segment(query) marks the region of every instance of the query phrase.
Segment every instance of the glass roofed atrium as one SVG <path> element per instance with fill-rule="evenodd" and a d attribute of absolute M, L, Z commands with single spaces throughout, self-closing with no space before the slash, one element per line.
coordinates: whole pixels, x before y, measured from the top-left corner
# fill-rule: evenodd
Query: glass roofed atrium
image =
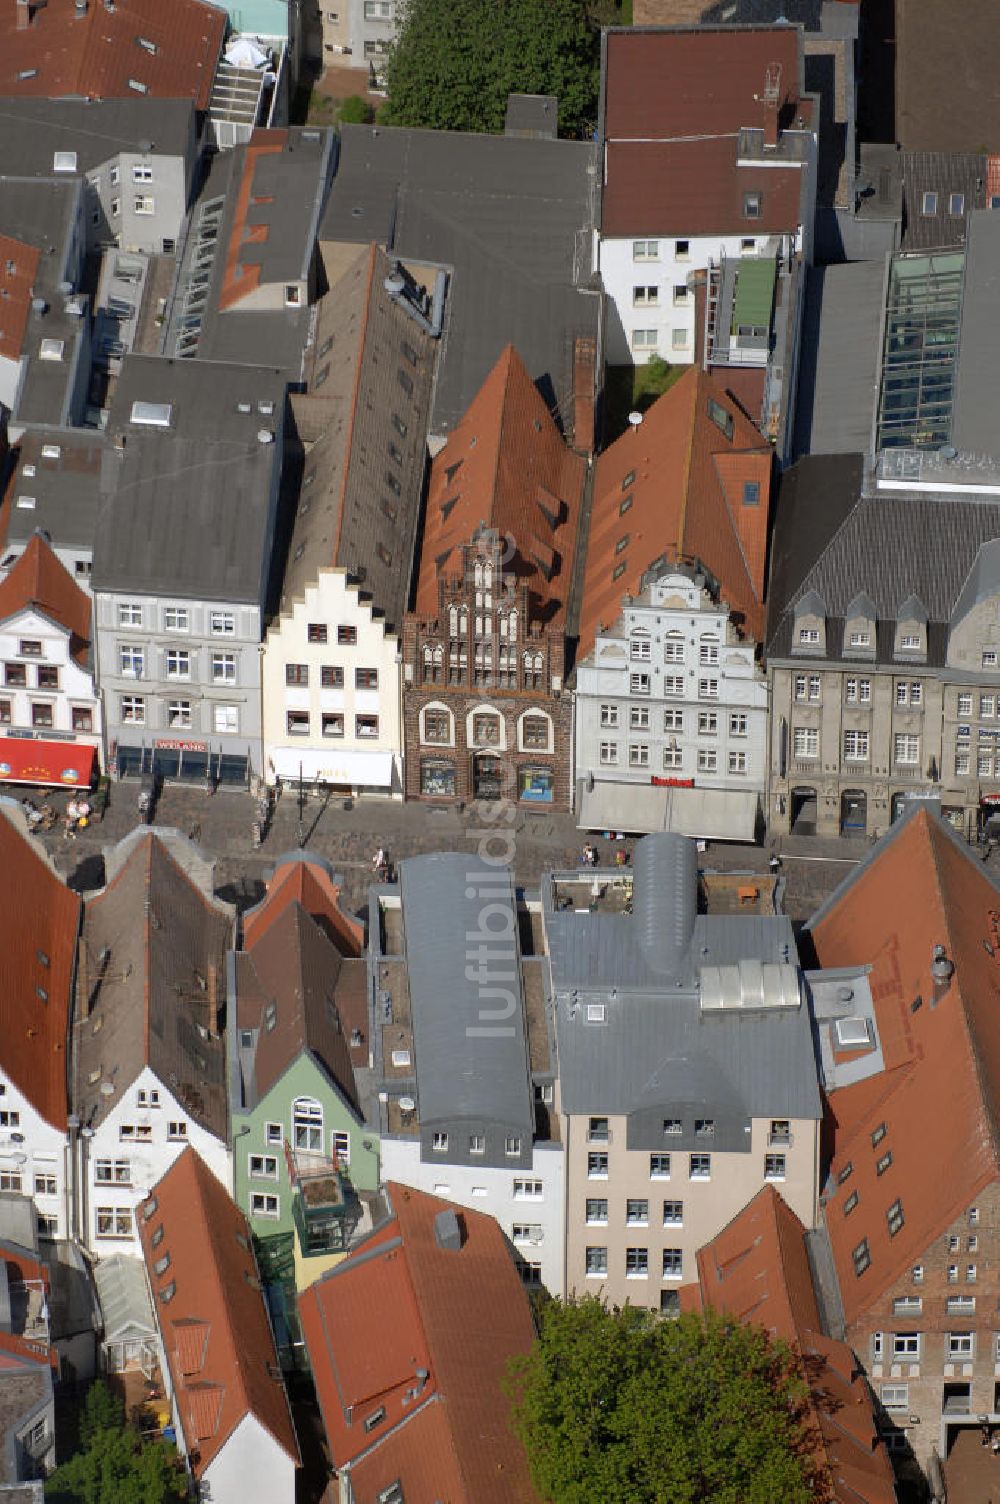
<path fill-rule="evenodd" d="M 949 251 L 925 255 L 898 255 L 893 258 L 890 273 L 881 372 L 878 423 L 878 448 L 937 448 L 948 444 L 950 437 L 961 308 L 965 251 Z"/>

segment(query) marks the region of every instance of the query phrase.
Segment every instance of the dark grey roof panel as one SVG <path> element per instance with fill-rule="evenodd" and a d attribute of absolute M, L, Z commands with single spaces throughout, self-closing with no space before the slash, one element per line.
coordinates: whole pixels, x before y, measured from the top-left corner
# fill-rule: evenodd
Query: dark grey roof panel
<path fill-rule="evenodd" d="M 901 250 L 934 250 L 950 246 L 958 247 L 965 243 L 967 218 L 971 211 L 984 208 L 986 203 L 987 156 L 975 153 L 902 152 L 904 203 L 905 214 Z M 932 202 L 925 199 L 928 194 L 934 195 Z M 961 200 L 960 208 L 955 198 L 956 194 Z"/>
<path fill-rule="evenodd" d="M 810 269 L 803 327 L 795 437 L 796 453 L 830 454 L 865 453 L 871 448 L 878 389 L 878 366 L 887 272 L 884 259 Z"/>
<path fill-rule="evenodd" d="M 343 126 L 340 158 L 323 221 L 322 238 L 331 241 L 380 241 L 404 260 L 447 265 L 451 270 L 447 319 L 431 424 L 435 433 L 447 433 L 459 420 L 506 345 L 512 342 L 562 421 L 571 410 L 574 338 L 597 337 L 601 299 L 581 287 L 589 277 L 598 175 L 597 148 L 588 143 L 432 131 Z"/>
<path fill-rule="evenodd" d="M 513 883 L 510 874 L 478 858 L 456 853 L 438 853 L 409 859 L 400 864 L 400 883 L 420 1116 L 422 1124 L 467 1118 L 484 1119 L 519 1130 L 529 1139 L 534 1129 L 533 1097 L 530 1082 Z M 506 951 L 506 934 L 510 934 L 510 961 L 493 959 L 484 964 L 487 978 L 482 984 L 474 978 L 481 965 L 477 949 L 480 941 L 493 952 Z"/>
<path fill-rule="evenodd" d="M 12 165 L 24 176 L 51 177 L 55 150 L 75 151 L 78 175 L 92 169 L 123 152 L 135 152 L 141 143 L 150 146 L 152 157 L 183 156 L 193 140 L 194 110 L 192 100 L 146 98 L 88 100 L 4 99 L 0 102 L 0 160 Z"/>
<path fill-rule="evenodd" d="M 969 216 L 962 309 L 952 426 L 952 443 L 962 453 L 1000 456 L 1000 427 L 997 420 L 996 382 L 997 352 L 1000 347 L 1000 210 L 985 210 Z"/>

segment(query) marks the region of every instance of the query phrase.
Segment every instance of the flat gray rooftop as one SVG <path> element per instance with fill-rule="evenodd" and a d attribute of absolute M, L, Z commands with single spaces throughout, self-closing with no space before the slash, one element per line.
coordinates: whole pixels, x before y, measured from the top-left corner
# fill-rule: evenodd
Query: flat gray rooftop
<path fill-rule="evenodd" d="M 583 288 L 589 279 L 599 164 L 597 148 L 590 143 L 349 125 L 341 128 L 340 157 L 320 232 L 325 241 L 379 242 L 405 260 L 440 264 L 451 268 L 447 318 L 432 415 L 432 432 L 444 435 L 456 425 L 507 343 L 513 343 L 561 422 L 572 413 L 574 338 L 597 337 L 601 299 Z"/>

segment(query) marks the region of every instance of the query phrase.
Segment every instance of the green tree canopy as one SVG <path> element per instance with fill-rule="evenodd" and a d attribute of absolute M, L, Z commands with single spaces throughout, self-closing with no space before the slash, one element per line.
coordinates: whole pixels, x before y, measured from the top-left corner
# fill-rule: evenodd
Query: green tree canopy
<path fill-rule="evenodd" d="M 352 95 L 345 98 L 339 108 L 339 120 L 343 123 L 366 124 L 371 122 L 374 117 L 374 109 L 365 99 L 358 95 Z"/>
<path fill-rule="evenodd" d="M 634 1306 L 612 1311 L 589 1296 L 579 1301 L 546 1303 L 539 1313 L 540 1335 L 532 1353 L 513 1364 L 511 1380 L 515 1430 L 525 1446 L 538 1492 L 553 1504 L 592 1504 L 599 1499 L 625 1504 L 809 1504 L 826 1494 L 803 1439 L 802 1408 L 805 1390 L 794 1355 L 759 1329 L 709 1313 L 668 1321 Z"/>
<path fill-rule="evenodd" d="M 599 72 L 599 31 L 590 0 L 407 0 L 398 35 L 387 62 L 388 107 L 379 115 L 390 125 L 487 132 L 502 132 L 508 95 L 513 92 L 552 95 L 558 98 L 561 134 L 584 135 L 596 127 Z"/>
<path fill-rule="evenodd" d="M 123 1406 L 106 1385 L 98 1382 L 89 1389 L 80 1419 L 81 1449 L 50 1476 L 45 1485 L 45 1497 L 54 1504 L 166 1504 L 187 1498 L 186 1476 L 175 1449 L 159 1438 L 147 1442 L 125 1422 Z"/>

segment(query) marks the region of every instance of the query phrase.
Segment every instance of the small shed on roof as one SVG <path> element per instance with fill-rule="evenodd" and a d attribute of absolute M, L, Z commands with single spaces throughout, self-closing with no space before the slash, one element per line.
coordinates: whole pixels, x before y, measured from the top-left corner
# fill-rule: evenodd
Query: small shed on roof
<path fill-rule="evenodd" d="M 95 1266 L 94 1277 L 104 1324 L 103 1346 L 109 1372 L 119 1372 L 139 1368 L 150 1377 L 156 1360 L 157 1334 L 143 1261 L 124 1254 L 115 1254 L 102 1260 Z"/>

